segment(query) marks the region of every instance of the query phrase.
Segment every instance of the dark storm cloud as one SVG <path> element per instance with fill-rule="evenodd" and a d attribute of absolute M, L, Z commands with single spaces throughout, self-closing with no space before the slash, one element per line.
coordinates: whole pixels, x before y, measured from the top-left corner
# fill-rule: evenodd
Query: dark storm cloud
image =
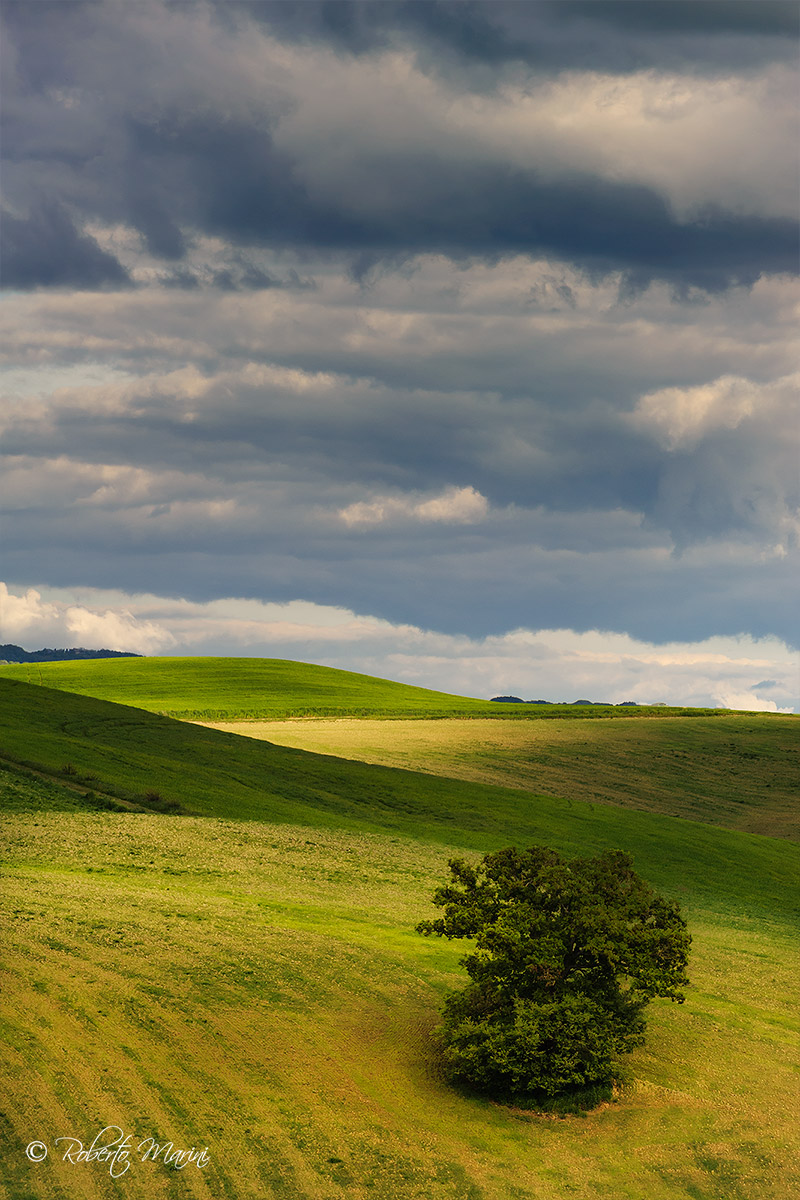
<path fill-rule="evenodd" d="M 113 256 L 100 248 L 94 239 L 77 231 L 68 213 L 56 201 L 36 206 L 28 217 L 20 218 L 3 211 L 0 221 L 0 275 L 3 286 L 10 289 L 27 290 L 40 287 L 70 287 L 78 290 L 129 286 L 131 282 L 127 272 Z"/>
<path fill-rule="evenodd" d="M 621 270 L 632 286 L 645 286 L 655 278 L 714 291 L 736 284 L 751 284 L 763 273 L 795 272 L 797 265 L 797 223 L 788 219 L 741 216 L 710 208 L 687 223 L 678 221 L 663 198 L 650 188 L 574 174 L 556 181 L 543 180 L 536 172 L 487 164 L 447 164 L 411 153 L 371 163 L 368 170 L 385 188 L 387 179 L 395 181 L 399 200 L 366 212 L 318 192 L 314 196 L 300 179 L 290 154 L 275 149 L 264 129 L 213 122 L 189 122 L 177 116 L 150 125 L 128 122 L 128 140 L 142 184 L 134 192 L 109 190 L 101 200 L 106 217 L 131 220 L 146 240 L 151 253 L 162 258 L 181 258 L 185 242 L 175 219 L 241 246 L 258 245 L 342 253 L 358 264 L 430 253 L 492 259 L 513 254 L 547 255 L 576 264 L 597 277 Z M 121 269 L 86 238 L 79 238 L 67 220 L 50 220 L 43 234 L 56 282 L 68 281 L 72 272 L 79 287 L 94 280 L 122 278 Z M 17 273 L 41 272 L 38 231 L 21 238 L 23 225 L 14 221 L 8 236 L 16 240 L 13 264 Z M 171 193 L 172 216 L 167 216 L 151 198 L 156 193 Z M 86 206 L 97 204 L 87 193 Z"/>
<path fill-rule="evenodd" d="M 227 15 L 231 42 L 217 45 L 200 6 L 122 10 L 110 5 L 36 5 L 36 22 L 26 6 L 9 6 L 12 67 L 6 110 L 6 190 L 18 213 L 44 198 L 52 205 L 66 199 L 75 219 L 134 226 L 149 256 L 181 264 L 197 234 L 215 235 L 242 249 L 264 246 L 302 254 L 320 251 L 345 258 L 356 276 L 383 262 L 395 265 L 426 252 L 462 259 L 544 254 L 579 266 L 596 278 L 620 271 L 631 293 L 655 279 L 669 280 L 680 292 L 692 287 L 715 291 L 797 268 L 797 223 L 792 218 L 726 209 L 721 199 L 682 213 L 656 187 L 562 164 L 515 163 L 477 142 L 470 148 L 445 122 L 423 150 L 413 139 L 385 146 L 346 121 L 338 128 L 342 154 L 321 161 L 319 146 L 285 132 L 283 124 L 314 80 L 283 84 L 278 66 L 250 93 L 239 84 L 240 60 L 249 36 L 239 26 L 255 20 L 314 25 L 323 41 L 339 30 L 371 23 L 390 30 L 436 27 L 453 52 L 492 45 L 487 29 L 506 40 L 528 23 L 552 30 L 569 29 L 568 45 L 576 46 L 573 25 L 611 29 L 620 16 L 615 6 L 420 4 L 333 6 L 320 5 L 234 6 Z M 63 216 L 43 229 L 49 267 L 42 262 L 36 230 L 11 217 L 14 279 L 80 285 L 123 278 L 122 269 Z M 199 99 L 199 82 L 169 50 L 191 32 L 209 61 L 209 87 L 220 92 L 219 104 Z M 716 4 L 717 18 L 674 14 L 672 26 L 745 30 L 754 19 L 728 4 Z M 253 264 L 238 280 L 220 276 L 219 286 L 271 287 Z M 649 22 L 655 47 L 668 14 L 657 12 L 634 22 L 638 30 Z M 779 34 L 781 8 L 765 4 L 764 29 Z M 172 285 L 193 286 L 183 267 L 167 277 Z"/>
<path fill-rule="evenodd" d="M 762 274 L 797 271 L 798 227 L 794 220 L 735 215 L 711 208 L 685 224 L 676 219 L 665 200 L 650 188 L 575 174 L 550 182 L 536 172 L 489 164 L 449 164 L 410 152 L 372 161 L 366 171 L 400 198 L 365 213 L 359 203 L 350 207 L 321 193 L 312 196 L 287 152 L 277 151 L 263 130 L 207 125 L 188 130 L 161 122 L 157 128 L 138 132 L 142 171 L 156 170 L 168 148 L 184 164 L 179 193 L 187 222 L 239 244 L 260 244 L 342 252 L 363 263 L 430 253 L 491 259 L 518 254 L 553 257 L 576 264 L 597 277 L 622 270 L 631 286 L 645 286 L 655 278 L 714 291 L 736 284 L 751 284 Z"/>
<path fill-rule="evenodd" d="M 568 18 L 573 14 L 579 14 L 592 20 L 609 23 L 623 29 L 644 29 L 661 32 L 758 34 L 796 37 L 800 31 L 800 15 L 794 0 L 648 0 L 646 4 L 632 3 L 628 0 L 567 0 L 566 4 L 552 2 L 549 6 L 554 15 Z"/>
<path fill-rule="evenodd" d="M 414 43 L 427 70 L 450 70 L 457 61 L 497 68 L 521 63 L 547 72 L 567 68 L 626 71 L 669 66 L 712 70 L 776 60 L 790 61 L 800 25 L 796 3 L 784 0 L 554 0 L 478 3 L 467 0 L 308 0 L 300 5 L 276 2 L 242 3 L 216 0 L 223 19 L 230 20 L 232 13 L 263 23 L 280 35 L 291 39 L 325 41 L 359 55 L 404 41 Z"/>

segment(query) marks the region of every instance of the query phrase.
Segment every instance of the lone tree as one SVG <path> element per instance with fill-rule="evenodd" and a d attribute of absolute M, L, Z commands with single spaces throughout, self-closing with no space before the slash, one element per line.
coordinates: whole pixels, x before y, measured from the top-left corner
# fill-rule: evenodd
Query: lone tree
<path fill-rule="evenodd" d="M 475 939 L 475 950 L 462 959 L 471 981 L 463 991 L 452 993 L 445 1001 L 439 1035 L 446 1076 L 497 1098 L 525 1104 L 547 1103 L 566 1094 L 581 1095 L 587 1103 L 602 1097 L 620 1076 L 617 1057 L 644 1042 L 644 1008 L 655 995 L 682 1003 L 690 938 L 677 903 L 662 898 L 634 872 L 630 857 L 621 851 L 608 851 L 595 858 L 566 861 L 549 848 L 535 846 L 523 851 L 513 847 L 487 854 L 475 868 L 459 858 L 448 861 L 453 882 L 436 890 L 433 903 L 444 909 L 444 917 L 416 925 L 421 934 Z"/>

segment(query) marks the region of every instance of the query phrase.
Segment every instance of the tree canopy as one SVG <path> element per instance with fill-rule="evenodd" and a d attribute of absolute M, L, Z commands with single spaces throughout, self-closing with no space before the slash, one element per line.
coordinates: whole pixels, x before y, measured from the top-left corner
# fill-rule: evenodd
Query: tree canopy
<path fill-rule="evenodd" d="M 451 882 L 435 891 L 434 903 L 445 911 L 440 919 L 419 922 L 416 930 L 427 935 L 475 939 L 475 949 L 461 960 L 472 982 L 446 999 L 439 1037 L 447 1076 L 500 1098 L 533 1103 L 571 1092 L 607 1088 L 620 1077 L 618 1057 L 643 1042 L 645 1027 L 643 1009 L 656 996 L 682 1003 L 690 938 L 678 904 L 660 896 L 634 871 L 631 857 L 620 851 L 608 851 L 594 858 L 565 860 L 550 848 L 535 846 L 523 851 L 513 847 L 487 854 L 476 867 L 460 859 L 449 860 Z"/>

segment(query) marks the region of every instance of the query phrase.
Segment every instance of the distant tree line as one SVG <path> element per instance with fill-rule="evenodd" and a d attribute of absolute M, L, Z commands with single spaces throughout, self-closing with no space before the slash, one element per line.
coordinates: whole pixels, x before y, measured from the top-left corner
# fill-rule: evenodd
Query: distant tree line
<path fill-rule="evenodd" d="M 492 697 L 490 702 L 527 704 L 551 704 L 556 702 L 539 699 L 535 700 L 524 700 L 516 696 L 507 695 Z M 570 703 L 577 705 L 606 706 L 614 706 L 609 702 L 598 702 L 585 699 L 579 699 Z M 618 706 L 637 706 L 639 702 L 631 701 L 620 702 Z"/>
<path fill-rule="evenodd" d="M 74 648 L 58 649 L 48 648 L 32 651 L 27 651 L 15 644 L 0 645 L 0 662 L 11 663 L 24 663 L 126 657 L 143 657 L 131 652 L 124 652 L 107 649 L 96 650 L 83 648 Z"/>

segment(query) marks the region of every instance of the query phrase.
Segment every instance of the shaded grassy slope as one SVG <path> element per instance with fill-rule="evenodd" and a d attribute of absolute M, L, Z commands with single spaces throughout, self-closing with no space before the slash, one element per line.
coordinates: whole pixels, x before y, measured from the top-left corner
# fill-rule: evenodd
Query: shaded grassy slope
<path fill-rule="evenodd" d="M 547 721 L 525 722 L 451 719 L 385 722 L 362 719 L 221 723 L 214 727 L 316 752 L 480 782 L 663 813 L 750 832 L 800 840 L 800 717 L 793 715 L 731 712 L 688 718 Z"/>
<path fill-rule="evenodd" d="M 301 823 L 318 828 L 344 828 L 356 832 L 393 832 L 428 841 L 451 843 L 456 832 L 460 844 L 483 848 L 507 844 L 512 837 L 529 842 L 541 840 L 565 850 L 614 844 L 632 853 L 653 883 L 676 893 L 713 894 L 719 903 L 765 912 L 797 910 L 800 857 L 797 846 L 658 815 L 551 797 L 319 755 L 180 722 L 137 709 L 22 683 L 0 679 L 0 753 L 12 761 L 42 768 L 71 782 L 87 779 L 86 790 L 146 805 L 148 792 L 188 813 L 232 819 Z"/>
<path fill-rule="evenodd" d="M 690 714 L 723 710 L 599 707 L 503 704 L 452 695 L 327 667 L 276 659 L 188 657 L 105 660 L 0 666 L 0 678 L 16 679 L 130 705 L 184 719 L 201 720 L 235 720 L 305 716 L 365 716 L 373 718 L 471 716 L 523 719 L 558 717 L 646 716 L 685 711 Z"/>

